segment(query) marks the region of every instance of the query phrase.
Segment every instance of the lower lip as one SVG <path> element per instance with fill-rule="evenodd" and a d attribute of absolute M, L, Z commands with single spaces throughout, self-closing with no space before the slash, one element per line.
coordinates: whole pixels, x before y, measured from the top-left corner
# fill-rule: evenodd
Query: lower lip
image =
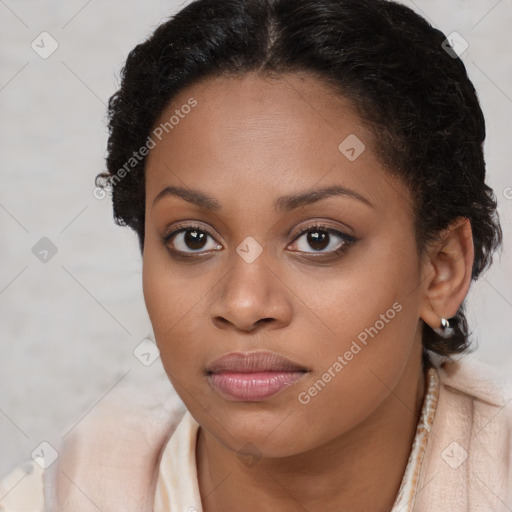
<path fill-rule="evenodd" d="M 234 372 L 223 372 L 216 374 L 210 374 L 208 377 L 214 388 L 224 397 L 229 400 L 238 401 L 259 401 L 264 400 L 272 396 L 299 380 L 306 372 L 275 372 L 267 371 L 265 372 L 254 372 L 250 373 Z"/>

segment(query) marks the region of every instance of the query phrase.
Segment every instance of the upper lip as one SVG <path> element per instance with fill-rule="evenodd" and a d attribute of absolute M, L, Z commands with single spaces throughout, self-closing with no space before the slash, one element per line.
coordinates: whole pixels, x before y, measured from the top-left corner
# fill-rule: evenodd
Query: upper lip
<path fill-rule="evenodd" d="M 206 372 L 209 374 L 227 371 L 245 373 L 271 371 L 308 371 L 304 367 L 274 352 L 262 351 L 257 352 L 235 352 L 229 353 L 217 359 L 206 368 Z"/>

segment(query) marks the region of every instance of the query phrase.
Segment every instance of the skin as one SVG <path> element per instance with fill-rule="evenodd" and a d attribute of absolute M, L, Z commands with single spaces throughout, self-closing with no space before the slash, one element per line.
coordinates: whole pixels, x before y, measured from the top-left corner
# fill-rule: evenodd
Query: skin
<path fill-rule="evenodd" d="M 396 497 L 411 448 L 425 391 L 425 378 L 421 363 L 421 322 L 438 328 L 441 316 L 453 317 L 469 289 L 473 257 L 471 227 L 464 218 L 456 222 L 420 255 L 416 249 L 410 191 L 377 160 L 373 138 L 347 99 L 335 93 L 310 74 L 286 74 L 272 80 L 252 73 L 239 77 L 208 78 L 180 92 L 162 113 L 158 125 L 193 97 L 198 105 L 152 148 L 146 166 L 146 230 L 143 258 L 143 290 L 165 372 L 200 427 L 196 450 L 199 484 L 204 511 L 255 511 L 340 510 L 340 502 L 347 511 L 390 511 Z M 226 401 L 208 383 L 204 368 L 226 352 L 272 350 L 305 367 L 309 371 L 297 382 L 263 402 Z M 307 405 L 298 401 L 298 394 L 308 390 L 366 328 L 372 326 L 397 302 L 402 308 Z M 333 185 L 349 188 L 371 204 L 347 195 L 332 196 L 285 212 L 273 208 L 278 197 Z M 340 256 L 329 256 L 345 239 L 330 234 L 328 246 L 318 251 L 299 230 L 309 226 L 314 234 L 316 221 L 356 238 Z M 153 201 L 168 185 L 196 189 L 215 198 L 222 207 L 214 213 L 171 194 Z M 202 249 L 185 245 L 183 233 L 166 243 L 161 238 L 182 226 L 184 220 L 212 233 Z M 367 147 L 355 161 L 348 160 L 337 147 L 349 134 L 355 134 Z M 235 251 L 250 236 L 262 247 L 262 253 L 250 264 Z M 172 257 L 169 247 L 187 252 L 189 260 Z"/>

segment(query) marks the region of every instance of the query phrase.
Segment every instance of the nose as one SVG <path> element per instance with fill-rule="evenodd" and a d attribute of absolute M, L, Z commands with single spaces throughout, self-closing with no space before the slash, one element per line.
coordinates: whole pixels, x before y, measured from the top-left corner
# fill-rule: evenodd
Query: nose
<path fill-rule="evenodd" d="M 287 287 L 274 269 L 269 266 L 263 254 L 254 261 L 250 262 L 246 261 L 235 252 L 228 264 L 229 270 L 218 286 L 216 292 L 213 296 L 210 310 L 212 321 L 219 329 L 229 329 L 247 332 L 252 332 L 263 327 L 275 329 L 285 326 L 290 323 L 292 312 L 292 306 Z"/>

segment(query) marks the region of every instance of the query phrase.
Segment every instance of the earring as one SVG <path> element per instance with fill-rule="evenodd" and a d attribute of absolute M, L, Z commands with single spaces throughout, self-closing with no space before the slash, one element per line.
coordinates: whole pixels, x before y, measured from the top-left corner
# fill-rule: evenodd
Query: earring
<path fill-rule="evenodd" d="M 442 317 L 441 318 L 441 329 L 444 331 L 448 328 L 450 327 L 449 321 L 446 318 Z"/>
<path fill-rule="evenodd" d="M 454 331 L 450 324 L 449 320 L 443 317 L 440 317 L 440 321 L 441 325 L 440 328 L 434 328 L 433 330 L 439 335 L 444 338 L 448 338 L 451 337 Z"/>

